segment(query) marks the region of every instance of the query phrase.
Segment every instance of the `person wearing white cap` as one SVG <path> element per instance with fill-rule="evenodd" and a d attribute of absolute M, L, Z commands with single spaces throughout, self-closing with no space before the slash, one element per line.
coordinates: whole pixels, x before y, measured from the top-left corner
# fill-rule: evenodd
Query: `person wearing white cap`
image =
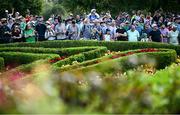
<path fill-rule="evenodd" d="M 56 38 L 55 34 L 56 34 L 54 30 L 53 30 L 51 26 L 51 22 L 50 21 L 46 21 L 46 24 L 47 28 L 45 34 L 45 39 L 50 40 L 55 40 Z"/>
<path fill-rule="evenodd" d="M 149 39 L 154 42 L 161 42 L 161 41 L 163 37 L 159 29 L 158 28 L 157 24 L 152 24 L 152 26 L 153 30 L 149 33 Z"/>
<path fill-rule="evenodd" d="M 174 45 L 178 45 L 179 44 L 178 39 L 179 34 L 180 34 L 178 30 L 177 31 L 177 26 L 173 25 L 172 28 L 173 28 L 169 33 L 168 38 L 169 36 L 169 43 Z"/>
<path fill-rule="evenodd" d="M 99 14 L 97 12 L 96 14 L 96 9 L 92 9 L 90 15 L 89 13 L 88 17 L 91 22 L 95 20 L 100 18 Z"/>
<path fill-rule="evenodd" d="M 128 41 L 133 42 L 137 42 L 140 36 L 139 32 L 136 30 L 134 25 L 132 25 L 130 30 L 128 31 L 127 32 L 128 37 Z"/>

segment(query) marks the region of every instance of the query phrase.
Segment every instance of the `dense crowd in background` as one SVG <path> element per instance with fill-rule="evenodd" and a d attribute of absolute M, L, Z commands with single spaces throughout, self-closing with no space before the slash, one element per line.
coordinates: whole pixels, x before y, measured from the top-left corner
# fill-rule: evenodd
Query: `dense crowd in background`
<path fill-rule="evenodd" d="M 25 42 L 32 42 L 50 40 L 87 40 L 110 41 L 127 41 L 134 42 L 138 41 L 147 42 L 159 42 L 168 43 L 172 44 L 177 45 L 179 44 L 180 30 L 180 14 L 166 13 L 162 10 L 158 10 L 153 13 L 149 12 L 145 13 L 140 10 L 136 11 L 132 11 L 131 13 L 124 12 L 120 12 L 115 18 L 112 17 L 110 12 L 108 10 L 106 13 L 98 14 L 96 9 L 92 9 L 88 15 L 76 15 L 70 14 L 66 19 L 62 19 L 61 15 L 52 15 L 48 20 L 44 20 L 43 16 L 36 16 L 32 15 L 28 9 L 27 15 L 23 17 L 19 12 L 15 12 L 10 13 L 6 9 L 6 17 L 1 19 L 0 24 L 0 43 Z"/>

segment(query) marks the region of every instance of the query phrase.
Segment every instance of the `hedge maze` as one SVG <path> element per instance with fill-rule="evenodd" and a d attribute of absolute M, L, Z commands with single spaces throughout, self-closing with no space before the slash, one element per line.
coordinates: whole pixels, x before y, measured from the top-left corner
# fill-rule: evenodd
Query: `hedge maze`
<path fill-rule="evenodd" d="M 0 67 L 1 71 L 6 73 L 9 71 L 16 70 L 21 71 L 26 73 L 30 72 L 36 66 L 44 63 L 48 63 L 54 71 L 63 73 L 68 71 L 72 72 L 81 71 L 84 73 L 91 71 L 95 71 L 103 74 L 108 73 L 112 73 L 116 71 L 126 71 L 130 69 L 136 68 L 137 66 L 149 63 L 153 59 L 156 63 L 156 69 L 162 69 L 174 62 L 175 62 L 177 57 L 180 53 L 180 46 L 175 46 L 167 44 L 152 43 L 132 42 L 108 42 L 86 41 L 47 41 L 45 42 L 30 43 L 26 43 L 4 44 L 0 45 Z M 7 66 L 11 66 L 10 69 L 7 70 Z"/>

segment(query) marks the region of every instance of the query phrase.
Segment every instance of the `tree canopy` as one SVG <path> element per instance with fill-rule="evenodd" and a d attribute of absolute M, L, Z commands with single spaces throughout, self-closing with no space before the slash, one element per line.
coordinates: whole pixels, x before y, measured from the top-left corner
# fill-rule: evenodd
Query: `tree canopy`
<path fill-rule="evenodd" d="M 50 3 L 54 3 L 55 7 L 55 8 L 51 8 L 52 12 L 56 11 L 56 9 L 54 9 L 58 6 L 58 9 L 63 9 L 73 13 L 76 14 L 87 12 L 89 12 L 92 8 L 96 8 L 99 12 L 107 11 L 107 10 L 111 11 L 112 15 L 116 15 L 120 12 L 118 11 L 124 11 L 139 10 L 154 11 L 160 8 L 161 8 L 166 11 L 171 11 L 179 12 L 180 10 L 180 1 L 178 0 L 1 0 L 0 8 L 1 6 L 0 13 L 0 17 L 2 17 L 5 12 L 4 12 L 6 9 L 11 10 L 11 8 L 15 8 L 15 11 L 17 11 L 24 15 L 25 15 L 26 11 L 26 9 L 30 9 L 32 15 L 33 14 L 40 14 L 42 11 L 43 2 L 45 3 L 52 2 Z M 45 9 L 48 9 L 46 6 Z M 56 4 L 58 4 L 59 5 L 55 5 Z"/>
<path fill-rule="evenodd" d="M 176 12 L 180 11 L 180 1 L 178 0 L 54 0 L 54 2 L 57 2 L 63 5 L 70 11 L 75 13 L 77 12 L 81 12 L 88 11 L 93 8 L 99 9 L 97 10 L 100 11 L 100 12 L 109 10 L 113 13 L 116 14 L 120 11 L 136 10 L 138 9 L 150 11 L 153 11 L 158 9 L 161 8 L 166 11 L 176 11 Z"/>
<path fill-rule="evenodd" d="M 7 10 L 11 11 L 12 8 L 16 9 L 14 10 L 19 12 L 24 15 L 25 15 L 25 14 L 28 8 L 30 10 L 32 14 L 40 14 L 40 13 L 42 9 L 42 5 L 43 1 L 41 0 L 1 0 L 0 9 L 1 7 L 0 12 L 0 17 L 3 17 L 5 14 L 5 10 Z"/>

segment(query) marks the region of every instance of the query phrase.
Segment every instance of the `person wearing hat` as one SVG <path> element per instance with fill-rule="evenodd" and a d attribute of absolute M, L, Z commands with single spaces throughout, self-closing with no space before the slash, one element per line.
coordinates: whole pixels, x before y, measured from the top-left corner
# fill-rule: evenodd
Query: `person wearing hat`
<path fill-rule="evenodd" d="M 35 43 L 36 39 L 35 41 L 35 31 L 32 27 L 32 25 L 28 23 L 26 26 L 26 27 L 24 31 L 24 33 L 25 41 L 29 43 Z"/>
<path fill-rule="evenodd" d="M 139 32 L 136 30 L 134 25 L 132 25 L 130 30 L 127 31 L 128 39 L 128 41 L 133 42 L 137 42 L 140 36 Z"/>
<path fill-rule="evenodd" d="M 104 41 L 111 41 L 111 35 L 110 31 L 111 33 L 110 29 L 106 29 L 106 33 L 103 37 Z"/>
<path fill-rule="evenodd" d="M 152 30 L 149 34 L 149 39 L 154 42 L 161 42 L 163 37 L 159 29 L 158 28 L 157 24 L 153 24 L 152 26 Z"/>
<path fill-rule="evenodd" d="M 90 40 L 91 38 L 91 32 L 92 24 L 91 26 L 90 22 L 88 18 L 85 18 L 83 24 L 83 26 L 81 30 L 82 38 L 84 38 L 86 40 Z"/>
<path fill-rule="evenodd" d="M 180 34 L 178 30 L 177 31 L 177 27 L 178 26 L 174 25 L 171 27 L 173 28 L 169 33 L 168 35 L 169 39 L 169 43 L 174 45 L 178 45 L 179 44 L 178 39 L 178 38 Z"/>
<path fill-rule="evenodd" d="M 162 42 L 167 43 L 168 41 L 167 37 L 169 33 L 169 31 L 163 23 L 160 28 L 161 33 L 163 37 Z"/>
<path fill-rule="evenodd" d="M 70 24 L 67 30 L 68 34 L 68 39 L 73 40 L 79 40 L 80 38 L 80 31 L 74 19 L 71 24 L 71 26 Z"/>
<path fill-rule="evenodd" d="M 38 24 L 35 26 L 35 30 L 37 34 L 37 37 L 38 41 L 44 41 L 45 39 L 45 33 L 47 28 L 45 24 L 43 22 L 43 18 L 41 18 L 38 20 Z"/>
<path fill-rule="evenodd" d="M 123 29 L 124 23 L 121 23 L 120 27 L 118 29 L 117 27 L 116 34 L 116 40 L 119 41 L 128 41 L 127 34 L 127 33 L 125 29 Z"/>
<path fill-rule="evenodd" d="M 89 13 L 88 17 L 91 23 L 92 22 L 95 20 L 100 18 L 99 14 L 96 13 L 96 9 L 92 9 L 90 15 Z"/>
<path fill-rule="evenodd" d="M 17 25 L 16 24 L 12 30 L 12 38 L 13 42 L 22 42 L 23 41 L 22 38 L 22 32 L 20 28 L 21 27 Z"/>
<path fill-rule="evenodd" d="M 125 21 L 125 25 L 124 23 L 123 30 L 124 28 L 127 32 L 130 28 L 130 22 L 129 21 Z"/>
<path fill-rule="evenodd" d="M 51 26 L 51 22 L 49 21 L 46 22 L 47 29 L 45 33 L 45 39 L 50 40 L 55 40 L 56 39 L 55 32 L 52 28 Z"/>
<path fill-rule="evenodd" d="M 8 19 L 5 18 L 1 19 L 2 26 L 1 24 L 0 28 L 0 43 L 7 43 L 11 42 L 11 31 L 7 25 L 7 20 Z"/>
<path fill-rule="evenodd" d="M 95 39 L 100 41 L 103 40 L 103 36 L 101 35 L 103 35 L 103 31 L 100 24 L 100 21 L 96 19 L 94 22 L 94 26 L 93 24 L 91 33 L 92 39 Z"/>
<path fill-rule="evenodd" d="M 7 23 L 7 27 L 8 26 L 11 31 L 12 29 L 12 27 L 14 23 L 14 19 L 13 18 L 9 18 Z"/>
<path fill-rule="evenodd" d="M 57 24 L 55 26 L 55 32 L 57 40 L 63 40 L 67 38 L 66 34 L 67 30 L 65 24 L 61 21 L 63 20 L 61 20 L 57 21 Z M 67 29 L 68 28 L 70 24 L 68 22 L 67 27 L 68 25 Z"/>

